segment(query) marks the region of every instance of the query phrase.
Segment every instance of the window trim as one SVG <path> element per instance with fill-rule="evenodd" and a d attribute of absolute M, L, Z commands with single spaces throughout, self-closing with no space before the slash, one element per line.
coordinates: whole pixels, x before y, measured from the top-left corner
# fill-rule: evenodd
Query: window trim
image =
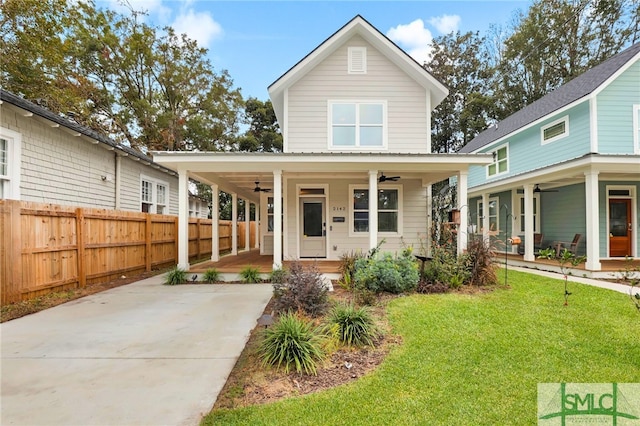
<path fill-rule="evenodd" d="M 516 193 L 514 205 L 518 209 L 514 213 L 515 221 L 514 225 L 514 229 L 517 229 L 517 232 L 514 232 L 514 235 L 524 235 L 525 231 L 523 230 L 524 226 L 523 219 L 524 213 L 523 209 L 521 212 L 521 204 L 525 197 L 524 194 Z M 541 206 L 540 202 L 541 198 L 539 193 L 534 193 L 532 198 L 536 201 L 534 205 L 537 209 L 534 212 L 534 233 L 541 233 L 540 222 L 541 211 Z"/>
<path fill-rule="evenodd" d="M 385 190 L 390 189 L 398 191 L 397 227 L 397 232 L 382 232 L 378 230 L 378 235 L 390 237 L 398 237 L 403 235 L 403 185 L 397 184 L 382 184 L 377 187 L 378 190 Z M 354 215 L 355 211 L 353 201 L 354 191 L 364 189 L 369 190 L 368 184 L 349 184 L 348 205 L 348 212 L 349 216 L 348 221 L 349 233 L 349 237 L 367 237 L 370 232 L 358 232 L 354 231 Z M 392 210 L 383 210 L 387 212 Z M 382 210 L 378 209 L 378 213 Z M 366 211 L 369 211 L 368 206 Z"/>
<path fill-rule="evenodd" d="M 149 213 L 153 214 L 169 214 L 170 198 L 170 187 L 169 182 L 146 175 L 140 174 L 140 180 L 139 193 L 140 211 L 142 211 L 143 204 L 150 204 Z M 151 202 L 142 199 L 142 190 L 143 182 L 147 182 L 151 183 Z M 165 186 L 165 204 L 159 204 L 158 202 L 158 186 Z M 158 205 L 163 207 L 163 213 L 157 213 Z"/>
<path fill-rule="evenodd" d="M 495 232 L 500 233 L 500 213 L 499 211 L 500 201 L 499 197 L 490 197 L 488 200 L 490 205 L 493 202 L 495 202 L 497 207 L 495 218 L 496 216 L 496 229 L 492 231 L 490 230 L 487 232 Z M 483 215 L 480 215 L 480 211 L 483 199 L 481 197 L 477 202 L 476 208 L 477 218 L 477 229 L 482 231 L 484 214 L 485 214 L 484 206 L 482 207 L 483 211 Z M 489 216 L 489 227 L 491 222 L 490 220 L 491 216 Z"/>
<path fill-rule="evenodd" d="M 7 140 L 7 174 L 0 176 L 0 184 L 2 188 L 0 199 L 7 199 L 20 200 L 21 196 L 20 190 L 21 180 L 21 159 L 22 135 L 19 133 L 4 127 L 0 127 L 0 138 Z"/>
<path fill-rule="evenodd" d="M 497 147 L 493 151 L 495 158 L 492 163 L 488 164 L 486 167 L 486 178 L 488 179 L 503 175 L 509 173 L 509 142 Z M 504 148 L 506 149 L 506 156 L 504 160 L 498 161 L 497 154 L 499 150 Z M 500 161 L 506 161 L 506 170 L 502 172 L 499 171 L 498 165 Z M 496 165 L 496 174 L 491 175 L 489 170 L 492 165 Z"/>
<path fill-rule="evenodd" d="M 633 132 L 634 150 L 636 154 L 640 154 L 640 104 L 633 104 L 633 115 L 632 119 L 633 125 Z"/>
<path fill-rule="evenodd" d="M 541 145 L 545 145 L 551 143 L 569 136 L 569 117 L 570 116 L 566 115 L 546 125 L 541 127 L 540 133 L 541 137 Z M 562 133 L 548 139 L 545 139 L 544 134 L 545 130 L 564 122 L 565 127 L 565 131 Z"/>
<path fill-rule="evenodd" d="M 382 151 L 388 149 L 388 108 L 386 100 L 327 100 L 327 133 L 328 149 L 338 151 L 350 151 L 354 150 L 363 151 Z M 333 143 L 333 105 L 352 104 L 356 106 L 356 136 L 355 145 L 349 146 L 335 146 Z M 360 146 L 360 139 L 359 105 L 364 104 L 382 105 L 382 145 L 378 146 Z"/>
<path fill-rule="evenodd" d="M 367 51 L 366 46 L 349 46 L 348 49 L 348 56 L 347 60 L 348 64 L 347 69 L 348 67 L 348 74 L 352 74 L 361 75 L 367 73 Z M 362 69 L 357 69 L 353 67 L 353 54 L 359 51 L 362 55 Z"/>

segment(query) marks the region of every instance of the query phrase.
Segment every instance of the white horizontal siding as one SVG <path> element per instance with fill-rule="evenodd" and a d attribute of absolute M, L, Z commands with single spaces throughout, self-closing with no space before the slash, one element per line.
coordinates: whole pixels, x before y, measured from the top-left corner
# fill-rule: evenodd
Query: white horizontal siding
<path fill-rule="evenodd" d="M 348 41 L 314 69 L 288 89 L 288 152 L 324 152 L 328 150 L 328 131 L 327 101 L 343 99 L 356 100 L 386 100 L 388 111 L 388 152 L 426 153 L 429 128 L 427 121 L 426 100 L 426 90 L 422 87 L 363 39 L 357 36 Z M 349 46 L 367 46 L 367 74 L 347 74 L 347 50 Z"/>
<path fill-rule="evenodd" d="M 48 124 L 33 118 L 24 117 L 13 109 L 2 107 L 0 113 L 0 126 L 21 134 L 22 138 L 21 161 L 21 199 L 25 201 L 98 208 L 115 209 L 116 153 L 105 149 L 100 145 L 92 143 L 84 137 L 76 137 L 59 127 L 52 127 Z M 177 214 L 178 194 L 177 178 L 124 156 L 121 161 L 121 210 L 140 211 L 140 175 L 143 174 L 169 183 L 169 214 Z M 108 179 L 103 181 L 102 177 L 107 175 Z"/>
<path fill-rule="evenodd" d="M 360 251 L 367 252 L 369 248 L 368 234 L 358 237 L 349 236 L 349 207 L 352 197 L 349 191 L 349 184 L 362 184 L 364 188 L 368 187 L 368 180 L 364 175 L 362 179 L 331 179 L 324 181 L 317 179 L 312 180 L 302 179 L 289 179 L 287 186 L 287 207 L 288 225 L 285 232 L 288 239 L 288 250 L 284 255 L 285 259 L 296 259 L 298 254 L 298 232 L 296 184 L 308 184 L 312 186 L 323 183 L 329 183 L 328 196 L 329 214 L 327 218 L 327 234 L 329 238 L 329 249 L 327 253 L 327 258 L 337 260 L 343 254 L 353 251 Z M 403 228 L 402 235 L 396 237 L 380 236 L 379 240 L 386 239 L 381 248 L 382 251 L 397 252 L 408 246 L 413 246 L 416 252 L 427 235 L 427 220 L 426 189 L 422 187 L 420 180 L 401 179 L 398 183 L 403 187 L 403 210 L 402 214 Z M 332 217 L 345 217 L 345 223 L 334 223 Z M 335 245 L 337 250 L 332 250 Z"/>

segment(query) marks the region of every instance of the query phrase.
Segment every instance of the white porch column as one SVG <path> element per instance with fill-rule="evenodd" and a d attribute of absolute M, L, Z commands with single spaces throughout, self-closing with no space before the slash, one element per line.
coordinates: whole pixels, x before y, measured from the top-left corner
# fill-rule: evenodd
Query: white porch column
<path fill-rule="evenodd" d="M 370 170 L 369 173 L 369 248 L 373 249 L 377 246 L 378 242 L 378 175 L 377 170 Z M 401 218 L 397 219 L 401 221 Z"/>
<path fill-rule="evenodd" d="M 586 253 L 587 257 L 586 264 L 586 269 L 594 271 L 601 271 L 599 247 L 599 183 L 598 172 L 592 170 L 585 173 L 585 187 L 586 203 L 585 207 L 586 217 L 586 239 L 587 243 L 586 248 Z"/>
<path fill-rule="evenodd" d="M 430 184 L 426 186 L 426 199 L 427 217 L 426 226 L 427 224 L 426 233 L 426 256 L 432 256 L 432 238 L 433 216 L 433 208 L 432 185 Z"/>
<path fill-rule="evenodd" d="M 188 211 L 188 178 L 187 171 L 180 169 L 178 172 L 178 228 L 178 268 L 185 270 L 189 270 L 188 237 L 188 224 L 189 220 Z"/>
<path fill-rule="evenodd" d="M 525 237 L 524 258 L 525 261 L 535 261 L 534 246 L 534 220 L 533 197 L 533 184 L 527 184 L 523 186 L 524 190 L 524 220 L 525 232 L 524 239 Z M 514 236 L 517 232 L 513 232 Z"/>
<path fill-rule="evenodd" d="M 457 248 L 457 253 L 459 255 L 465 252 L 467 248 L 468 234 L 468 194 L 467 190 L 468 182 L 468 171 L 462 169 L 458 174 L 458 209 L 460 212 L 460 223 L 458 231 Z M 463 212 L 462 209 L 463 206 L 467 206 L 467 211 Z"/>
<path fill-rule="evenodd" d="M 238 201 L 238 197 L 236 193 L 232 193 L 232 240 L 231 255 L 237 255 L 238 253 L 237 247 L 238 243 L 237 221 L 238 211 L 237 205 Z"/>
<path fill-rule="evenodd" d="M 282 213 L 283 209 L 282 202 L 282 170 L 273 170 L 274 180 L 274 216 L 273 223 L 274 221 L 273 238 L 273 269 L 279 269 L 282 267 L 282 261 L 283 257 L 282 250 Z"/>
<path fill-rule="evenodd" d="M 251 249 L 250 244 L 250 208 L 251 202 L 247 199 L 245 199 L 245 228 L 246 226 L 245 233 L 245 250 L 248 251 Z"/>
<path fill-rule="evenodd" d="M 254 248 L 258 249 L 259 248 L 260 248 L 260 212 L 261 205 L 258 203 L 259 204 L 255 204 L 255 225 L 256 223 L 255 230 L 255 243 Z"/>
<path fill-rule="evenodd" d="M 219 261 L 219 189 L 218 185 L 213 184 L 215 185 L 211 185 L 212 207 L 211 206 L 212 224 L 212 251 L 211 260 L 215 262 Z"/>
<path fill-rule="evenodd" d="M 489 206 L 489 193 L 483 193 L 482 198 L 483 214 L 481 218 L 483 240 L 487 246 L 490 241 L 490 235 L 489 233 L 490 229 Z"/>

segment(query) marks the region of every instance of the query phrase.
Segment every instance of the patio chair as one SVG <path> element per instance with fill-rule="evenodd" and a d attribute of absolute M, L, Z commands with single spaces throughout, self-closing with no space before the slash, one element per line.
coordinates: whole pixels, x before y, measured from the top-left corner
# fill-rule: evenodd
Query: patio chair
<path fill-rule="evenodd" d="M 560 256 L 560 254 L 565 248 L 574 255 L 577 255 L 577 249 L 582 236 L 581 234 L 575 234 L 572 242 L 565 242 L 557 241 L 553 244 L 556 249 L 556 256 Z"/>
<path fill-rule="evenodd" d="M 538 253 L 542 248 L 542 246 L 543 234 L 539 233 L 534 233 L 534 239 L 533 237 L 534 247 L 534 254 L 538 255 Z M 518 254 L 524 255 L 524 244 L 520 244 L 518 248 Z"/>

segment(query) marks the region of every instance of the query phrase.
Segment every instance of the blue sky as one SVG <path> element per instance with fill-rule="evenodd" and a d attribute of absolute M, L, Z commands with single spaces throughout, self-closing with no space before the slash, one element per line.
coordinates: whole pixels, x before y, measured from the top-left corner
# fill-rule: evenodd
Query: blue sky
<path fill-rule="evenodd" d="M 268 99 L 267 87 L 291 67 L 357 14 L 362 16 L 421 63 L 428 54 L 428 45 L 432 38 L 453 30 L 486 32 L 491 24 L 507 26 L 516 10 L 526 11 L 531 0 L 507 1 L 272 1 L 156 0 L 129 0 L 135 9 L 148 11 L 147 22 L 157 26 L 171 25 L 180 32 L 186 33 L 209 51 L 209 56 L 216 70 L 226 69 L 245 98 L 251 96 L 264 100 Z M 119 9 L 119 0 L 103 0 L 97 2 L 98 6 Z"/>

